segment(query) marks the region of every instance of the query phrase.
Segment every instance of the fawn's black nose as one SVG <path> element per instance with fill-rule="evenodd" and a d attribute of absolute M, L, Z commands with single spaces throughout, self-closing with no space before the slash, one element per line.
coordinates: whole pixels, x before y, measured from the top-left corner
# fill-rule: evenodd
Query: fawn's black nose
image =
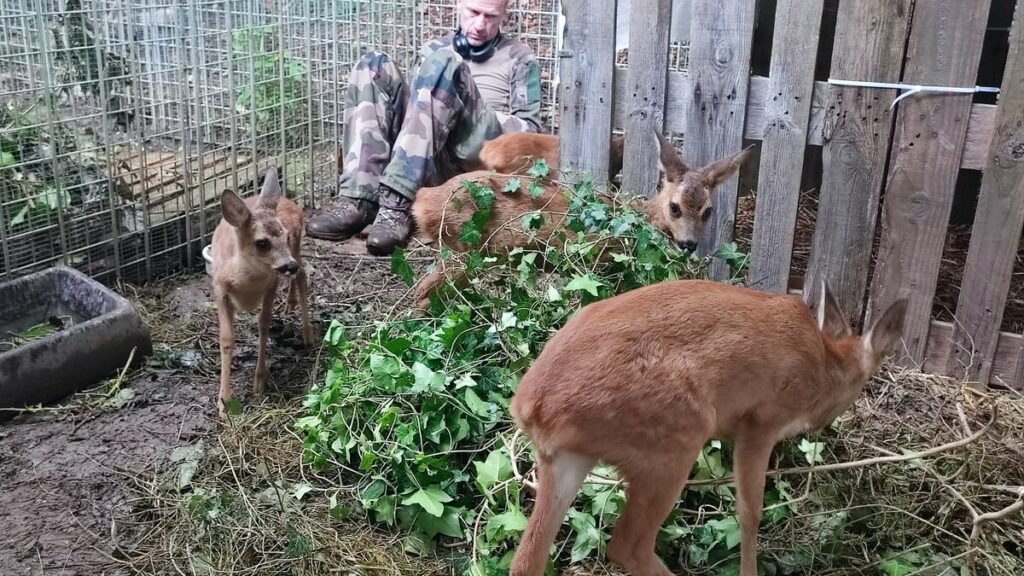
<path fill-rule="evenodd" d="M 691 252 L 695 252 L 697 247 L 697 242 L 692 240 L 678 240 L 677 245 L 679 249 L 684 250 Z"/>
<path fill-rule="evenodd" d="M 293 274 L 297 272 L 299 267 L 296 261 L 292 260 L 278 267 L 277 270 L 278 272 L 286 274 Z"/>

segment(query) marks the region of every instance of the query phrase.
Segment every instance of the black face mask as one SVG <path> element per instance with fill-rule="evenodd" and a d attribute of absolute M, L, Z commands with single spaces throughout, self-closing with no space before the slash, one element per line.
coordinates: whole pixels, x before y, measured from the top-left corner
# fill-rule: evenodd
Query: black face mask
<path fill-rule="evenodd" d="M 462 33 L 461 28 L 456 28 L 455 34 L 452 42 L 454 50 L 463 57 L 477 63 L 483 62 L 489 59 L 495 51 L 502 38 L 500 31 L 493 39 L 480 46 L 472 46 L 466 36 Z"/>

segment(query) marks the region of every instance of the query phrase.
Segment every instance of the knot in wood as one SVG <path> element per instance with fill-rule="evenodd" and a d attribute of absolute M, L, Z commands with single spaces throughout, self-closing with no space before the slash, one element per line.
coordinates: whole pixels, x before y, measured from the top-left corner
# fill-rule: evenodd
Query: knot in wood
<path fill-rule="evenodd" d="M 1011 157 L 1015 160 L 1021 160 L 1024 156 L 1024 143 L 1019 142 L 1011 147 L 1010 152 Z"/>

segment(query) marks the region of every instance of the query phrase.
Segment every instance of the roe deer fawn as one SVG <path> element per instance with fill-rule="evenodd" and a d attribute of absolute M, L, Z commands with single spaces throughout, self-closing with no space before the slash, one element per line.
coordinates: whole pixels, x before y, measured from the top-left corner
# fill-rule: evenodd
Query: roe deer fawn
<path fill-rule="evenodd" d="M 553 180 L 558 171 L 559 161 L 559 139 L 557 135 L 520 132 L 509 132 L 485 143 L 479 155 L 479 162 L 484 169 L 504 174 L 521 174 L 527 172 L 537 159 L 544 159 L 549 167 L 549 171 L 545 179 Z M 608 179 L 612 180 L 622 170 L 624 147 L 624 136 L 612 135 L 610 143 Z"/>
<path fill-rule="evenodd" d="M 259 340 L 253 391 L 263 394 L 268 376 L 266 361 L 267 337 L 280 276 L 290 278 L 286 312 L 292 312 L 297 304 L 300 310 L 304 344 L 308 347 L 313 345 L 313 333 L 308 313 L 307 278 L 300 254 L 303 220 L 302 210 L 291 200 L 283 196 L 276 169 L 270 168 L 266 173 L 260 194 L 244 201 L 231 190 L 224 191 L 221 201 L 223 217 L 213 234 L 213 286 L 218 316 L 221 359 L 221 374 L 219 396 L 219 412 L 224 417 L 226 403 L 231 399 L 230 376 L 232 359 L 235 345 L 234 314 L 237 309 L 249 312 L 260 309 L 258 322 Z"/>
<path fill-rule="evenodd" d="M 415 239 L 424 244 L 440 243 L 454 250 L 465 251 L 469 248 L 459 240 L 460 227 L 474 216 L 476 205 L 462 187 L 466 180 L 495 190 L 491 216 L 484 227 L 485 250 L 489 252 L 507 252 L 513 248 L 545 243 L 554 239 L 568 210 L 569 200 L 554 181 L 540 180 L 544 193 L 532 199 L 523 186 L 515 193 L 501 192 L 514 175 L 481 170 L 457 176 L 438 186 L 421 188 L 417 193 L 412 208 L 416 228 Z M 748 156 L 749 148 L 712 162 L 698 170 L 689 170 L 680 155 L 660 133 L 656 133 L 659 144 L 659 166 L 661 170 L 659 189 L 652 198 L 635 198 L 638 207 L 653 226 L 672 238 L 680 249 L 694 251 L 711 213 L 711 198 L 716 188 L 736 171 Z M 529 142 L 535 146 L 533 156 L 554 157 L 557 163 L 557 136 L 511 133 L 489 142 L 503 144 L 489 148 L 481 157 L 485 164 L 507 168 L 521 165 L 515 155 L 529 148 L 522 143 Z M 414 295 L 416 309 L 423 311 L 429 303 L 429 295 L 445 280 L 446 272 L 443 267 L 421 278 Z M 531 235 L 523 230 L 520 224 L 522 217 L 530 212 L 540 212 L 543 218 L 542 226 Z M 454 271 L 456 282 L 462 279 L 460 272 Z"/>
<path fill-rule="evenodd" d="M 538 484 L 535 505 L 511 566 L 511 576 L 540 576 L 563 518 L 590 469 L 600 460 L 617 468 L 626 482 L 626 502 L 607 549 L 608 558 L 634 575 L 671 575 L 655 553 L 655 535 L 680 495 L 700 449 L 711 437 L 733 441 L 741 541 L 741 576 L 756 576 L 756 544 L 766 472 L 773 447 L 779 441 L 801 432 L 822 429 L 853 404 L 865 384 L 900 340 L 907 300 L 894 302 L 863 337 L 853 335 L 829 289 L 823 283 L 816 321 L 798 296 L 773 294 L 709 281 L 681 280 L 650 285 L 586 306 L 551 338 L 519 384 L 510 406 L 511 414 L 537 450 Z"/>

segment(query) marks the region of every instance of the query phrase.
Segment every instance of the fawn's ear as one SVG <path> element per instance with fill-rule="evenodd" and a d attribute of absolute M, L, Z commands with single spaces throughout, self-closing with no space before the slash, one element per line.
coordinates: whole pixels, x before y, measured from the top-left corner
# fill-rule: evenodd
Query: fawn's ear
<path fill-rule="evenodd" d="M 251 213 L 243 200 L 231 190 L 226 190 L 222 193 L 221 202 L 223 218 L 231 225 L 237 228 L 245 225 L 250 219 Z"/>
<path fill-rule="evenodd" d="M 865 336 L 864 340 L 867 351 L 874 355 L 876 359 L 881 360 L 895 350 L 896 346 L 902 338 L 905 316 L 908 306 L 908 299 L 902 298 L 891 304 L 873 325 Z"/>
<path fill-rule="evenodd" d="M 836 339 L 850 335 L 852 333 L 839 305 L 827 284 L 826 280 L 821 280 L 821 293 L 818 305 L 818 320 L 819 326 L 823 334 L 832 339 Z"/>
<path fill-rule="evenodd" d="M 658 164 L 659 168 L 663 173 L 663 178 L 670 182 L 679 182 L 688 169 L 682 157 L 667 138 L 659 130 L 654 130 L 658 149 Z"/>
<path fill-rule="evenodd" d="M 717 187 L 732 176 L 748 158 L 753 145 L 752 145 L 729 156 L 713 161 L 700 170 L 713 182 L 713 186 Z"/>
<path fill-rule="evenodd" d="M 278 172 L 276 168 L 270 167 L 266 172 L 259 198 L 259 203 L 264 206 L 275 207 L 281 198 L 282 192 L 278 177 Z"/>

